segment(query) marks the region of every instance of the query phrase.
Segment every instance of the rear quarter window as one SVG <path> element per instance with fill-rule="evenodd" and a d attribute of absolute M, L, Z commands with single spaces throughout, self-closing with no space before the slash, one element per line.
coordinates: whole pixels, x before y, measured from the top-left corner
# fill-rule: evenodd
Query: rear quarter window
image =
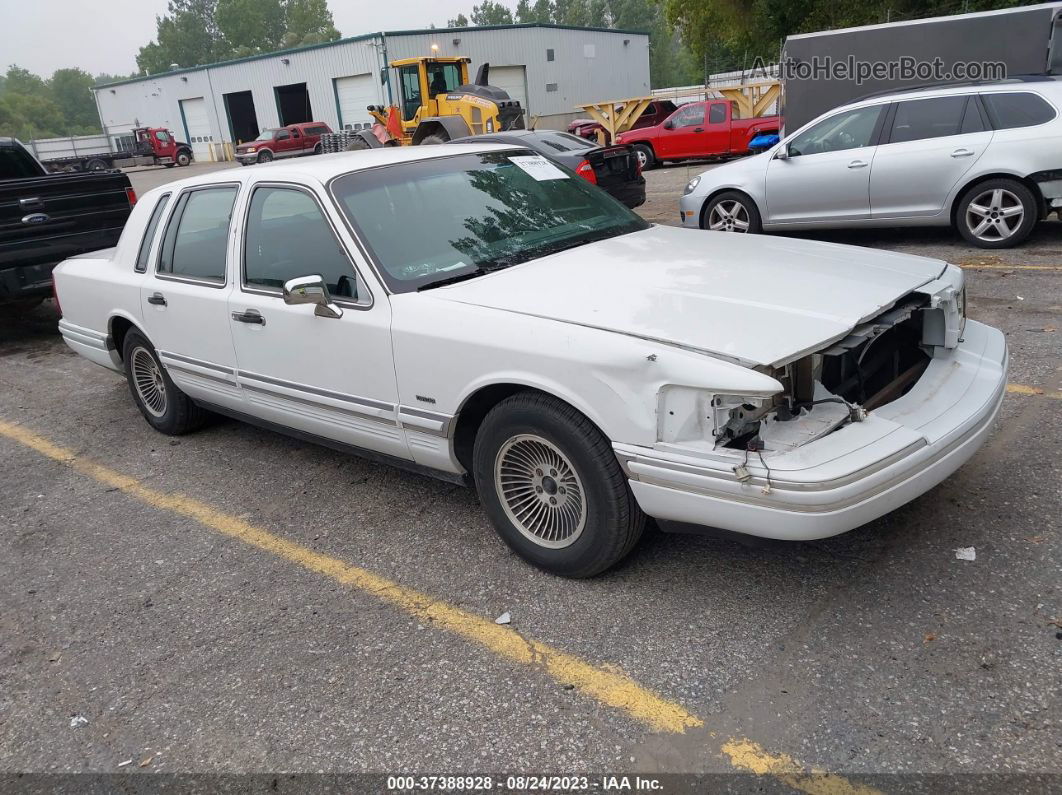
<path fill-rule="evenodd" d="M 139 272 L 145 272 L 147 267 L 149 255 L 160 219 L 170 198 L 170 194 L 165 194 L 159 199 L 152 212 L 139 248 L 135 266 L 135 270 Z"/>
<path fill-rule="evenodd" d="M 1002 92 L 998 93 L 986 93 L 981 96 L 994 129 L 1011 129 L 1039 125 L 1052 120 L 1056 114 L 1054 108 L 1041 97 L 1031 92 Z"/>

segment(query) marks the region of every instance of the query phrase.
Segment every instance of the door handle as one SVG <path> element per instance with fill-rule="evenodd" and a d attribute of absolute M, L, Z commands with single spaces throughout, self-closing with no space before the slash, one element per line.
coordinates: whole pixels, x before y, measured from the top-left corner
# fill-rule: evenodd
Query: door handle
<path fill-rule="evenodd" d="M 167 301 L 163 295 L 158 292 L 156 292 L 147 298 L 147 302 L 150 304 L 160 306 L 167 306 Z"/>
<path fill-rule="evenodd" d="M 954 158 L 967 157 L 973 155 L 973 151 L 968 149 L 964 149 L 960 148 L 952 152 L 950 156 Z"/>
<path fill-rule="evenodd" d="M 704 128 L 700 127 L 696 128 L 695 128 L 694 132 L 699 133 L 704 132 Z"/>
<path fill-rule="evenodd" d="M 863 168 L 869 165 L 866 161 L 854 160 L 848 164 L 848 169 L 854 169 Z"/>
<path fill-rule="evenodd" d="M 232 312 L 232 319 L 237 322 L 262 325 L 265 326 L 265 319 L 257 310 L 249 309 L 242 312 Z"/>

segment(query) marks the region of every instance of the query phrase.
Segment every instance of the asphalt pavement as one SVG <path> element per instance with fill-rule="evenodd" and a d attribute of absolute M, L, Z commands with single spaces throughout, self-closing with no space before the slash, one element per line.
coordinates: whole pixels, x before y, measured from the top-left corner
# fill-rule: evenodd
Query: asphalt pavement
<path fill-rule="evenodd" d="M 816 543 L 769 542 L 720 533 L 705 537 L 649 533 L 625 564 L 597 579 L 570 582 L 536 571 L 511 554 L 490 528 L 471 491 L 224 420 L 179 440 L 155 434 L 139 416 L 121 378 L 71 353 L 57 336 L 53 304 L 0 320 L 0 772 L 298 772 L 635 774 L 674 772 L 748 775 L 711 782 L 755 791 L 1057 791 L 1062 785 L 1062 505 L 1059 451 L 1062 447 L 1062 223 L 1049 222 L 1021 249 L 984 254 L 942 230 L 832 234 L 827 239 L 947 258 L 967 268 L 969 316 L 1004 329 L 1011 352 L 1011 385 L 995 434 L 954 477 L 904 508 L 846 535 Z M 647 219 L 675 224 L 681 185 L 702 166 L 677 166 L 648 172 Z M 130 175 L 138 191 L 210 168 L 138 170 Z M 976 559 L 958 560 L 955 550 L 970 547 Z"/>

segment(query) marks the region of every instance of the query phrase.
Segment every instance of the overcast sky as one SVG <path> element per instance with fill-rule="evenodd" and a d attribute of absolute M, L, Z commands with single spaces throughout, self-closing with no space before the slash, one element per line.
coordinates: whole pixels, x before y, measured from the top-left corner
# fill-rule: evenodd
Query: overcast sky
<path fill-rule="evenodd" d="M 155 15 L 165 13 L 168 0 L 0 0 L 0 72 L 13 63 L 47 77 L 57 68 L 80 67 L 91 73 L 128 74 L 136 69 L 135 57 L 138 49 L 155 36 Z M 476 0 L 329 0 L 336 26 L 344 37 L 377 31 L 427 27 L 432 23 L 441 26 L 460 12 L 467 14 Z M 502 0 L 512 9 L 516 0 Z"/>

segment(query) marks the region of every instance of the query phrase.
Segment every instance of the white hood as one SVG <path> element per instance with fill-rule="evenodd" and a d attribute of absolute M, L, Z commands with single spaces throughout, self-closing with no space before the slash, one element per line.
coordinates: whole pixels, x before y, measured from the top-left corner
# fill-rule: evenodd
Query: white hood
<path fill-rule="evenodd" d="M 946 267 L 944 261 L 855 247 L 777 237 L 740 235 L 655 226 L 650 229 L 580 247 L 434 291 L 435 297 L 593 327 L 696 349 L 748 364 L 777 364 L 822 347 L 848 333 L 855 325 L 876 315 L 904 295 L 938 277 Z"/>

